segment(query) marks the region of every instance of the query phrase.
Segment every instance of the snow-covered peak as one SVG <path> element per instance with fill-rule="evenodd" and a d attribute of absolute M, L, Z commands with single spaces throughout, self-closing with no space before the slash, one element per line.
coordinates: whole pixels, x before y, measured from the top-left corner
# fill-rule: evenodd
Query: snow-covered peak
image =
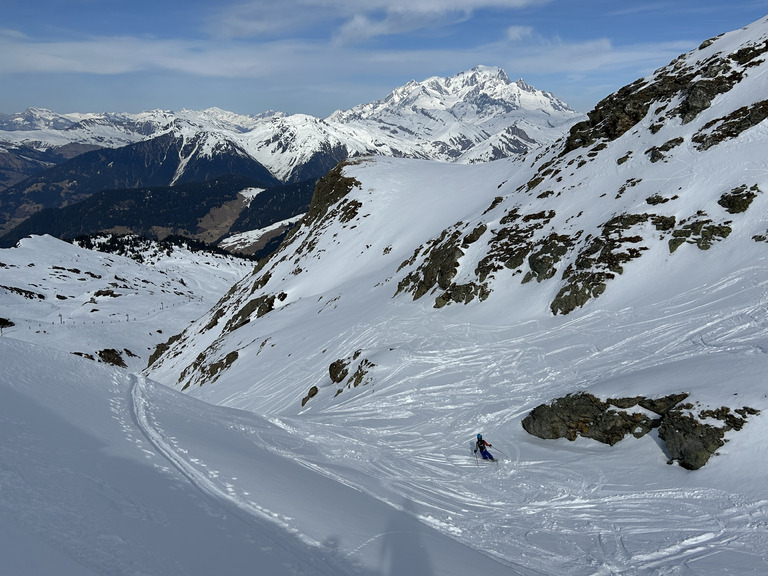
<path fill-rule="evenodd" d="M 329 121 L 344 122 L 366 119 L 383 119 L 391 116 L 413 114 L 428 114 L 432 111 L 447 111 L 463 118 L 467 117 L 466 106 L 472 107 L 475 116 L 487 115 L 489 108 L 497 107 L 506 112 L 518 109 L 529 111 L 573 112 L 566 104 L 547 93 L 535 89 L 521 80 L 513 83 L 504 71 L 499 67 L 479 66 L 449 77 L 431 77 L 421 82 L 412 81 L 394 90 L 382 100 L 358 106 L 346 111 L 338 111 L 329 116 Z"/>
<path fill-rule="evenodd" d="M 0 130 L 7 131 L 22 131 L 51 129 L 60 130 L 65 129 L 73 124 L 76 120 L 49 110 L 41 108 L 29 107 L 24 112 L 11 114 L 4 114 L 0 113 Z"/>

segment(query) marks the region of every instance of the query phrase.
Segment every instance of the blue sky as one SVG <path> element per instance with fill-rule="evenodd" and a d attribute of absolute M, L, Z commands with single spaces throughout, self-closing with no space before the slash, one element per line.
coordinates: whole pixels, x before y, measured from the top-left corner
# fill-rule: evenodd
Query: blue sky
<path fill-rule="evenodd" d="M 19 112 L 32 105 L 63 112 L 201 109 L 214 106 L 249 115 L 272 110 L 321 116 L 380 98 L 409 80 L 454 74 L 480 64 L 502 67 L 512 79 L 523 77 L 528 83 L 555 94 L 578 110 L 587 111 L 604 96 L 665 64 L 714 35 L 744 26 L 768 14 L 768 0 L 667 0 L 663 1 L 575 0 L 216 0 L 0 0 L 0 112 Z"/>

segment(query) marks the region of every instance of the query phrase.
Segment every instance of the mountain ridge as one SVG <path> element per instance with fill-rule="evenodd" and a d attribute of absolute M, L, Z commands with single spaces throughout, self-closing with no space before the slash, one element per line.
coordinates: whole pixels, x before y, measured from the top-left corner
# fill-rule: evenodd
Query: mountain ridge
<path fill-rule="evenodd" d="M 325 119 L 300 114 L 288 115 L 269 112 L 252 117 L 215 109 L 175 112 L 160 110 L 131 114 L 58 114 L 44 109 L 30 109 L 19 115 L 0 115 L 0 173 L 9 184 L 0 197 L 0 231 L 5 232 L 5 245 L 18 239 L 19 233 L 55 234 L 54 229 L 29 227 L 46 219 L 36 219 L 15 231 L 10 230 L 41 209 L 67 206 L 106 190 L 166 186 L 208 180 L 232 174 L 257 180 L 262 188 L 317 179 L 347 157 L 374 154 L 470 163 L 521 155 L 563 133 L 567 126 L 581 117 L 559 100 L 520 81 L 513 83 L 500 68 L 479 67 L 447 78 L 434 77 L 398 88 L 383 100 L 345 112 L 338 111 Z M 24 179 L 24 170 L 34 171 L 45 165 L 46 169 Z M 131 222 L 120 223 L 126 229 L 134 229 Z M 76 156 L 77 146 L 86 153 Z"/>
<path fill-rule="evenodd" d="M 428 140 L 412 143 L 408 136 L 426 124 L 418 116 L 424 116 L 430 122 L 429 110 L 439 110 L 444 104 L 437 100 L 419 102 L 419 111 L 407 118 L 390 109 L 385 99 L 367 106 L 376 106 L 378 114 L 384 114 L 391 125 L 385 126 L 382 120 L 365 122 L 356 110 L 338 111 L 323 119 L 302 114 L 288 115 L 272 111 L 250 116 L 212 108 L 201 111 L 183 110 L 177 113 L 161 110 L 150 111 L 137 114 L 119 113 L 60 114 L 43 109 L 31 108 L 20 114 L 0 114 L 0 142 L 46 149 L 72 142 L 116 148 L 170 132 L 188 133 L 198 131 L 214 134 L 239 146 L 283 181 L 302 179 L 295 174 L 297 161 L 283 158 L 286 152 L 309 158 L 330 148 L 346 145 L 346 155 L 377 153 L 457 160 L 463 151 L 448 140 L 435 149 Z M 466 103 L 467 110 L 481 111 L 504 127 L 514 123 L 515 118 L 503 116 L 512 111 L 509 107 L 534 112 L 540 109 L 546 111 L 552 124 L 562 124 L 578 116 L 569 107 L 546 92 L 538 91 L 525 84 L 512 83 L 500 68 L 479 67 L 444 79 L 433 77 L 421 82 L 412 81 L 389 95 L 421 89 L 428 85 L 440 84 L 443 94 L 458 103 L 474 90 L 475 101 Z M 471 126 L 475 122 L 465 122 L 465 128 L 456 127 L 457 133 L 470 128 L 475 145 L 491 135 Z M 551 128 L 546 125 L 530 138 L 541 144 Z M 490 110 L 489 104 L 506 104 L 507 110 Z M 459 92 L 449 88 L 463 78 Z M 483 128 L 499 131 L 486 122 Z M 291 132 L 291 139 L 283 136 L 285 131 Z M 336 163 L 344 158 L 336 155 Z"/>

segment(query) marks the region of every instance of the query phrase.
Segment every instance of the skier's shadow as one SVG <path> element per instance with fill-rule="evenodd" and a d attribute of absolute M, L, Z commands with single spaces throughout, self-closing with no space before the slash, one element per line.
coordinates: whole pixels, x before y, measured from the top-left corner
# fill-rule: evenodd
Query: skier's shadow
<path fill-rule="evenodd" d="M 381 552 L 381 559 L 382 573 L 391 576 L 433 576 L 433 572 L 430 560 L 422 541 L 423 527 L 421 523 L 414 518 L 413 506 L 409 501 L 404 500 L 401 511 L 394 511 L 388 522 L 382 543 Z"/>

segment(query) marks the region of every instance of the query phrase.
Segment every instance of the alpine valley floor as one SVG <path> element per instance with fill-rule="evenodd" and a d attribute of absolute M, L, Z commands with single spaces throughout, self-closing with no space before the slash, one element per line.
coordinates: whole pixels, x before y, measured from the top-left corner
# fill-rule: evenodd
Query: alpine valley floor
<path fill-rule="evenodd" d="M 612 309 L 610 299 L 568 321 L 551 316 L 507 326 L 500 322 L 470 323 L 453 313 L 449 320 L 424 307 L 409 308 L 409 321 L 370 317 L 370 342 L 401 342 L 372 356 L 385 378 L 357 394 L 344 391 L 334 406 L 292 415 L 263 414 L 207 404 L 136 374 L 69 354 L 63 350 L 102 325 L 89 324 L 31 343 L 19 326 L 5 330 L 0 342 L 0 439 L 0 550 L 5 574 L 322 574 L 390 575 L 427 574 L 764 574 L 768 566 L 768 495 L 765 486 L 768 429 L 764 416 L 753 417 L 703 469 L 693 472 L 667 464 L 663 446 L 653 434 L 609 447 L 586 439 L 546 441 L 525 434 L 519 422 L 539 400 L 587 387 L 593 394 L 653 394 L 695 389 L 692 399 L 705 405 L 725 398 L 766 411 L 765 371 L 768 336 L 766 267 L 763 261 L 747 271 L 710 282 L 651 305 Z M 493 445 L 499 464 L 477 463 L 467 446 L 479 430 Z M 113 256 L 109 262 L 118 276 L 126 277 L 132 263 Z M 158 327 L 158 317 L 138 323 Z"/>

